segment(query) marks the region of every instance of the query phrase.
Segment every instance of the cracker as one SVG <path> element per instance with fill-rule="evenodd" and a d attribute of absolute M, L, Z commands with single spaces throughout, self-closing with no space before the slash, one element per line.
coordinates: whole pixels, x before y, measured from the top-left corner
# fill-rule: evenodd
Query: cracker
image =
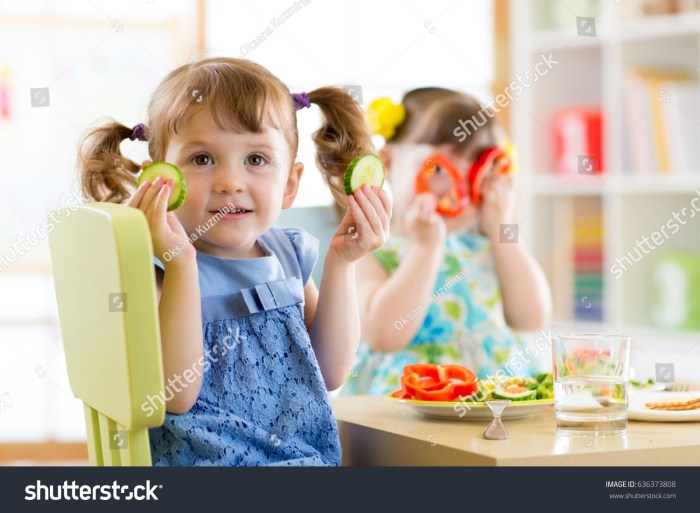
<path fill-rule="evenodd" d="M 700 403 L 696 403 L 698 404 L 683 406 L 672 406 L 654 407 L 649 409 L 656 411 L 688 411 L 700 409 Z"/>
<path fill-rule="evenodd" d="M 682 411 L 689 410 L 700 409 L 700 397 L 698 397 L 680 401 L 666 401 L 650 402 L 645 404 L 646 408 L 657 410 Z"/>

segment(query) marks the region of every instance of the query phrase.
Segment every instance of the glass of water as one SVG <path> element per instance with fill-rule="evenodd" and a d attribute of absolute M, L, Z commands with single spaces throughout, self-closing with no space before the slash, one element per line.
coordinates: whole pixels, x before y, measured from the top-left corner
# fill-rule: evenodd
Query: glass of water
<path fill-rule="evenodd" d="M 552 336 L 552 341 L 554 380 L 554 403 L 557 432 L 578 435 L 588 434 L 599 435 L 625 434 L 627 426 L 630 346 L 630 338 L 625 336 L 601 334 L 561 334 Z"/>

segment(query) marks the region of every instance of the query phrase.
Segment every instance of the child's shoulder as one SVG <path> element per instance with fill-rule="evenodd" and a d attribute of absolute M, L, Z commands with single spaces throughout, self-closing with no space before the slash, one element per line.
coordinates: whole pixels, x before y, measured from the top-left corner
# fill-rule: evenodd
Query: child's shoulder
<path fill-rule="evenodd" d="M 319 254 L 319 240 L 301 228 L 273 226 L 261 236 L 261 239 L 278 258 L 283 265 L 287 264 L 293 267 L 298 266 L 302 279 L 303 283 L 306 284 L 317 261 Z"/>
<path fill-rule="evenodd" d="M 294 247 L 313 246 L 318 246 L 318 239 L 303 229 L 294 227 L 283 227 L 275 225 L 262 235 L 261 238 L 266 241 L 289 241 Z"/>

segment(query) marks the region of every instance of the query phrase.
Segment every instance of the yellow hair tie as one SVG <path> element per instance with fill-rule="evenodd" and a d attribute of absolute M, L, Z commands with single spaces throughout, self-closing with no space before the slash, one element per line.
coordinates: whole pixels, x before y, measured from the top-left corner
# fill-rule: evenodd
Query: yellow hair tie
<path fill-rule="evenodd" d="M 406 112 L 405 107 L 401 104 L 394 104 L 390 98 L 386 97 L 382 97 L 372 101 L 368 107 L 368 114 L 371 131 L 375 134 L 379 134 L 387 141 L 393 137 L 397 128 L 404 120 L 406 116 Z"/>
<path fill-rule="evenodd" d="M 504 145 L 504 149 L 510 161 L 510 175 L 516 175 L 519 170 L 517 164 L 517 148 L 510 139 L 507 139 Z"/>

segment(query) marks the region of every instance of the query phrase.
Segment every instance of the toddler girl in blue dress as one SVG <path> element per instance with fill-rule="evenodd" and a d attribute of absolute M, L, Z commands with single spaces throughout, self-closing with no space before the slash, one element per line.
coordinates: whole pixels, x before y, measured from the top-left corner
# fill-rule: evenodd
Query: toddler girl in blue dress
<path fill-rule="evenodd" d="M 311 92 L 292 95 L 284 84 L 264 68 L 247 60 L 217 57 L 186 65 L 171 72 L 157 88 L 149 104 L 147 124 L 132 129 L 115 122 L 94 130 L 86 137 L 81 150 L 81 178 L 85 197 L 98 201 L 126 202 L 144 212 L 150 227 L 155 257 L 165 386 L 162 405 L 167 411 L 164 425 L 149 432 L 154 465 L 339 465 L 341 456 L 338 435 L 327 392 L 340 387 L 351 367 L 360 336 L 354 261 L 381 246 L 388 236 L 391 205 L 387 194 L 381 188 L 365 186 L 350 196 L 343 194 L 342 173 L 353 158 L 372 151 L 369 131 L 360 108 L 341 88 L 320 88 Z M 337 201 L 348 208 L 329 246 L 319 291 L 310 275 L 318 255 L 318 240 L 301 230 L 274 227 L 281 210 L 293 205 L 304 166 L 295 160 L 298 142 L 296 112 L 312 103 L 320 106 L 324 125 L 314 134 L 318 164 Z M 176 211 L 166 211 L 173 182 L 160 178 L 134 189 L 139 166 L 122 155 L 118 147 L 125 138 L 147 140 L 151 159 L 177 165 L 185 175 L 187 197 Z"/>

